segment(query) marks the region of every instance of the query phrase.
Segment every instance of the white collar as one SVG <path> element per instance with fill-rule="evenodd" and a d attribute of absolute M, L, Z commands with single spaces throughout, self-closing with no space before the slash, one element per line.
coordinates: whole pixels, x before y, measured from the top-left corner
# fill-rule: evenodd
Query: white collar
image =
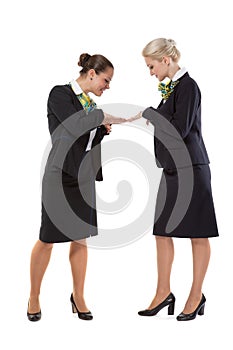
<path fill-rule="evenodd" d="M 175 81 L 182 77 L 187 71 L 188 70 L 184 67 L 182 67 L 182 68 L 178 70 L 175 74 L 172 79 L 172 81 Z"/>
<path fill-rule="evenodd" d="M 77 81 L 73 79 L 70 83 L 72 88 L 72 89 L 76 95 L 78 95 L 82 93 L 83 92 L 81 88 L 77 82 Z"/>

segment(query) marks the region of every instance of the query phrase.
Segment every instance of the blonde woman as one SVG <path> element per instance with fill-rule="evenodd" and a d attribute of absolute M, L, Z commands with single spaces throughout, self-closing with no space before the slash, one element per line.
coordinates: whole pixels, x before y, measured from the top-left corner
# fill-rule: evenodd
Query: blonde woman
<path fill-rule="evenodd" d="M 218 236 L 218 232 L 212 195 L 211 184 L 211 178 L 208 155 L 203 140 L 201 128 L 201 94 L 198 85 L 189 75 L 185 68 L 179 66 L 180 53 L 173 39 L 159 38 L 148 43 L 143 50 L 142 54 L 151 75 L 159 81 L 159 89 L 162 94 L 162 100 L 157 108 L 147 108 L 141 115 L 154 125 L 155 131 L 155 153 L 157 165 L 164 170 L 158 192 L 155 214 L 155 221 L 153 231 L 156 240 L 157 254 L 157 264 L 158 278 L 155 296 L 147 309 L 139 312 L 141 316 L 154 316 L 164 307 L 168 306 L 168 314 L 174 314 L 175 296 L 171 293 L 170 278 L 174 254 L 173 237 L 189 238 L 192 246 L 193 270 L 193 279 L 190 291 L 183 310 L 177 317 L 177 321 L 185 321 L 195 319 L 197 315 L 203 315 L 206 299 L 202 290 L 203 284 L 210 258 L 210 247 L 209 238 Z M 183 196 L 177 205 L 177 196 L 180 192 Z M 170 78 L 167 84 L 161 83 L 166 78 Z M 173 221 L 171 226 L 171 216 Z"/>

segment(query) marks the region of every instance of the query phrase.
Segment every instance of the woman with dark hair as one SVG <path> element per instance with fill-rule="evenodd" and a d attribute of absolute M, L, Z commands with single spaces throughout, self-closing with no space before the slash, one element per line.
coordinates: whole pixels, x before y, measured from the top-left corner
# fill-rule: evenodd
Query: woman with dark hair
<path fill-rule="evenodd" d="M 73 291 L 70 298 L 73 312 L 78 314 L 79 318 L 90 321 L 93 317 L 86 305 L 84 297 L 84 286 L 87 262 L 87 248 L 85 239 L 98 234 L 97 229 L 97 223 L 95 189 L 95 180 L 102 181 L 101 160 L 101 151 L 100 144 L 103 137 L 111 132 L 111 124 L 118 124 L 127 120 L 111 116 L 96 108 L 96 104 L 87 93 L 92 93 L 97 96 L 101 96 L 105 90 L 110 88 L 110 84 L 114 71 L 112 63 L 102 55 L 90 55 L 85 53 L 81 55 L 78 64 L 82 69 L 79 77 L 68 84 L 53 87 L 49 95 L 47 107 L 48 115 L 48 123 L 52 141 L 52 147 L 46 165 L 42 185 L 42 211 L 40 233 L 39 239 L 32 250 L 30 267 L 31 287 L 30 296 L 28 304 L 27 316 L 30 321 L 37 321 L 41 319 L 41 311 L 39 297 L 42 280 L 50 259 L 53 243 L 64 242 L 70 242 L 70 261 L 73 280 Z"/>

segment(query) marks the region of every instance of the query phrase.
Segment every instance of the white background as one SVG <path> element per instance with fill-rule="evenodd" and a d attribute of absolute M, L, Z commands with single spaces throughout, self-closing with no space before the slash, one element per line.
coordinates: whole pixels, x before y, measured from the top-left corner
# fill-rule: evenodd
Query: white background
<path fill-rule="evenodd" d="M 213 347 L 232 346 L 232 282 L 232 227 L 231 223 L 232 211 L 231 166 L 232 112 L 230 106 L 232 91 L 232 46 L 230 1 L 147 1 L 76 1 L 68 0 L 27 1 L 6 1 L 0 10 L 1 36 L 1 161 L 1 279 L 0 318 L 2 322 L 0 343 L 3 349 L 36 349 L 61 348 L 110 349 L 159 348 L 168 349 L 175 348 L 204 349 Z M 149 233 L 134 243 L 121 248 L 108 250 L 90 249 L 86 282 L 86 301 L 95 317 L 90 323 L 73 318 L 69 301 L 72 285 L 68 255 L 69 244 L 55 245 L 51 261 L 43 282 L 41 296 L 42 320 L 34 324 L 27 320 L 26 313 L 29 290 L 29 265 L 31 249 L 38 237 L 40 222 L 40 196 L 41 166 L 49 137 L 46 114 L 46 106 L 48 94 L 53 85 L 66 83 L 78 76 L 79 68 L 75 65 L 81 52 L 102 53 L 111 60 L 115 67 L 115 74 L 110 88 L 101 99 L 96 99 L 98 103 L 128 103 L 147 106 L 157 103 L 156 82 L 150 75 L 141 55 L 142 48 L 151 40 L 158 37 L 174 38 L 182 54 L 181 65 L 185 66 L 201 88 L 203 101 L 203 136 L 211 160 L 212 184 L 220 237 L 211 240 L 212 256 L 203 291 L 207 297 L 206 315 L 188 323 L 178 323 L 174 317 L 167 317 L 165 311 L 155 318 L 139 318 L 137 311 L 148 306 L 155 293 L 156 279 L 156 261 L 154 237 Z M 176 252 L 172 277 L 172 290 L 177 299 L 176 314 L 182 310 L 189 291 L 192 277 L 191 249 L 189 240 L 178 240 L 174 241 Z M 120 137 L 123 126 L 113 128 L 112 137 Z M 106 175 L 106 193 L 111 183 Z M 143 139 L 136 140 L 143 144 Z"/>

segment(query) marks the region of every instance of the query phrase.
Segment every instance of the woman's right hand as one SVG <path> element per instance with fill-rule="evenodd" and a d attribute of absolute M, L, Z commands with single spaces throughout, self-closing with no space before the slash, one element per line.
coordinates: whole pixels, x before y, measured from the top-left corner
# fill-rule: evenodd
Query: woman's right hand
<path fill-rule="evenodd" d="M 127 119 L 113 116 L 109 114 L 105 113 L 104 114 L 104 118 L 102 122 L 102 125 L 111 124 L 120 124 L 128 121 Z"/>

